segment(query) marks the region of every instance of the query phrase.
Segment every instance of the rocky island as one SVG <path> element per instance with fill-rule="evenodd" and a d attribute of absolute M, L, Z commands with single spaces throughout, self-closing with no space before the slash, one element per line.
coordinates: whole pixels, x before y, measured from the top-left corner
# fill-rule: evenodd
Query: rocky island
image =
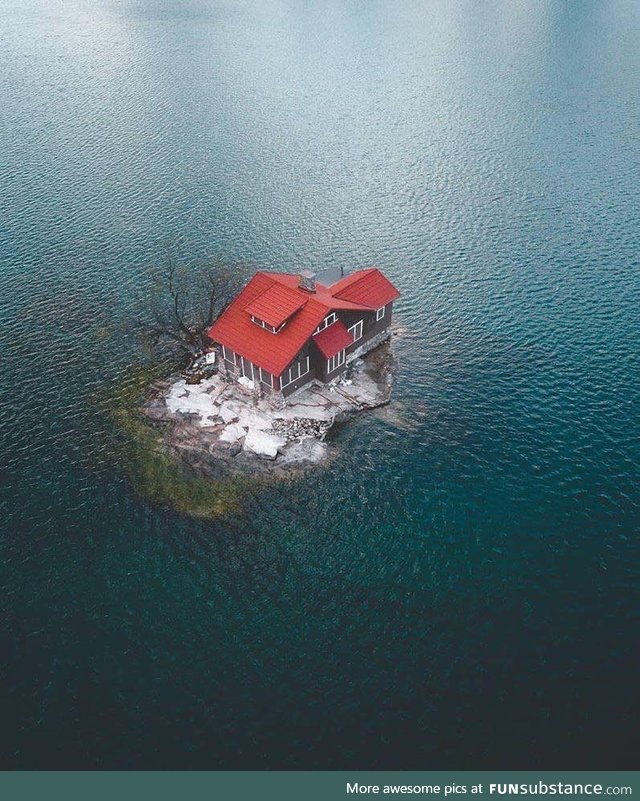
<path fill-rule="evenodd" d="M 159 365 L 126 382 L 113 401 L 113 415 L 123 435 L 123 455 L 131 481 L 142 496 L 167 503 L 179 511 L 199 517 L 217 517 L 238 506 L 245 491 L 289 477 L 327 462 L 339 452 L 331 435 L 354 414 L 388 404 L 393 383 L 394 360 L 391 348 L 393 303 L 401 294 L 378 268 L 368 268 L 322 283 L 312 274 L 256 272 L 239 292 L 222 294 L 220 273 L 205 273 L 205 310 L 190 310 L 187 300 L 192 281 L 186 289 L 179 284 L 180 273 L 171 262 L 167 284 L 170 301 L 144 329 L 150 343 L 167 340 L 182 347 L 184 369 L 179 373 Z"/>
<path fill-rule="evenodd" d="M 192 384 L 190 375 L 176 374 L 153 384 L 142 403 L 142 413 L 162 430 L 165 446 L 185 464 L 211 478 L 271 473 L 288 473 L 321 463 L 331 457 L 332 447 L 326 440 L 333 427 L 361 411 L 373 409 L 389 403 L 393 381 L 394 361 L 388 340 L 369 353 L 352 361 L 341 374 L 328 384 L 315 380 L 306 384 L 285 402 L 275 402 L 273 397 L 266 395 L 259 398 L 244 385 L 219 372 Z"/>

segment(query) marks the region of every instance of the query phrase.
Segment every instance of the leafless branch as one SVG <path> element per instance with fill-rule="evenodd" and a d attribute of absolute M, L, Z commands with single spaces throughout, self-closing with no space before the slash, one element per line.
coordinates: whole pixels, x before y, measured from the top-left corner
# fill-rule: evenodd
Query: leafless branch
<path fill-rule="evenodd" d="M 168 262 L 164 274 L 156 275 L 156 290 L 149 301 L 144 304 L 147 308 L 142 317 L 133 324 L 151 347 L 159 347 L 163 342 L 191 356 L 197 355 L 207 347 L 209 342 L 206 332 L 231 300 L 238 283 L 235 275 L 221 264 L 213 263 L 205 267 L 188 270 L 180 269 L 172 257 L 168 257 Z"/>

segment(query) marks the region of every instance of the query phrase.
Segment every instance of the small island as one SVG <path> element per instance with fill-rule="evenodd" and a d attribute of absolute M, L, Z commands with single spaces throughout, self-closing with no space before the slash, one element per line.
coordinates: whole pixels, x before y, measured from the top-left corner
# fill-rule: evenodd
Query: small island
<path fill-rule="evenodd" d="M 394 361 L 390 345 L 392 306 L 400 293 L 376 267 L 352 273 L 329 285 L 318 283 L 312 274 L 257 273 L 204 332 L 208 346 L 184 371 L 155 382 L 144 398 L 142 411 L 146 418 L 164 427 L 166 445 L 184 463 L 211 478 L 294 470 L 323 462 L 331 456 L 331 447 L 325 440 L 331 429 L 356 413 L 388 404 L 391 393 Z"/>

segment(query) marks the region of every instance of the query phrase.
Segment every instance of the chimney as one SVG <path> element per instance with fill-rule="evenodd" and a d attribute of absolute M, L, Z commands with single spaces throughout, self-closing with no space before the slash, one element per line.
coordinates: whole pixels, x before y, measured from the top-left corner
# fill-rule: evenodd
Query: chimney
<path fill-rule="evenodd" d="M 316 290 L 316 285 L 315 280 L 316 274 L 311 271 L 306 270 L 302 271 L 299 277 L 299 288 L 311 293 L 314 293 Z"/>

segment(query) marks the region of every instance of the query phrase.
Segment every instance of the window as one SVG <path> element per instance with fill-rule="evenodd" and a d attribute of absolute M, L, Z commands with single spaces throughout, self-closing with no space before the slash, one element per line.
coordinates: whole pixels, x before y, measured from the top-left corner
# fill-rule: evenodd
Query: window
<path fill-rule="evenodd" d="M 258 318 L 254 315 L 251 315 L 251 318 L 254 323 L 258 325 L 272 333 L 276 333 L 282 329 L 286 323 L 282 323 L 280 327 L 276 328 L 266 323 Z"/>
<path fill-rule="evenodd" d="M 254 365 L 243 357 L 241 359 L 241 375 L 246 378 L 252 381 L 254 380 Z"/>
<path fill-rule="evenodd" d="M 261 382 L 270 387 L 273 388 L 273 376 L 269 373 L 261 368 L 258 368 L 259 378 Z"/>
<path fill-rule="evenodd" d="M 358 341 L 363 335 L 363 321 L 361 320 L 355 324 L 348 329 L 349 334 L 351 335 L 354 342 Z"/>
<path fill-rule="evenodd" d="M 336 354 L 327 361 L 327 372 L 330 373 L 334 371 L 345 363 L 345 350 L 343 349 Z"/>
<path fill-rule="evenodd" d="M 235 352 L 228 350 L 223 344 L 223 356 L 225 360 L 230 362 L 235 366 L 237 365 Z"/>
<path fill-rule="evenodd" d="M 385 316 L 386 306 L 384 306 L 376 310 L 376 321 L 380 320 Z"/>
<path fill-rule="evenodd" d="M 324 318 L 317 328 L 314 333 L 318 333 L 320 332 L 332 324 L 337 321 L 337 317 L 335 313 L 331 313 L 331 314 Z"/>
<path fill-rule="evenodd" d="M 296 362 L 287 370 L 283 374 L 281 380 L 281 388 L 284 388 L 309 372 L 309 357 L 307 356 Z"/>

